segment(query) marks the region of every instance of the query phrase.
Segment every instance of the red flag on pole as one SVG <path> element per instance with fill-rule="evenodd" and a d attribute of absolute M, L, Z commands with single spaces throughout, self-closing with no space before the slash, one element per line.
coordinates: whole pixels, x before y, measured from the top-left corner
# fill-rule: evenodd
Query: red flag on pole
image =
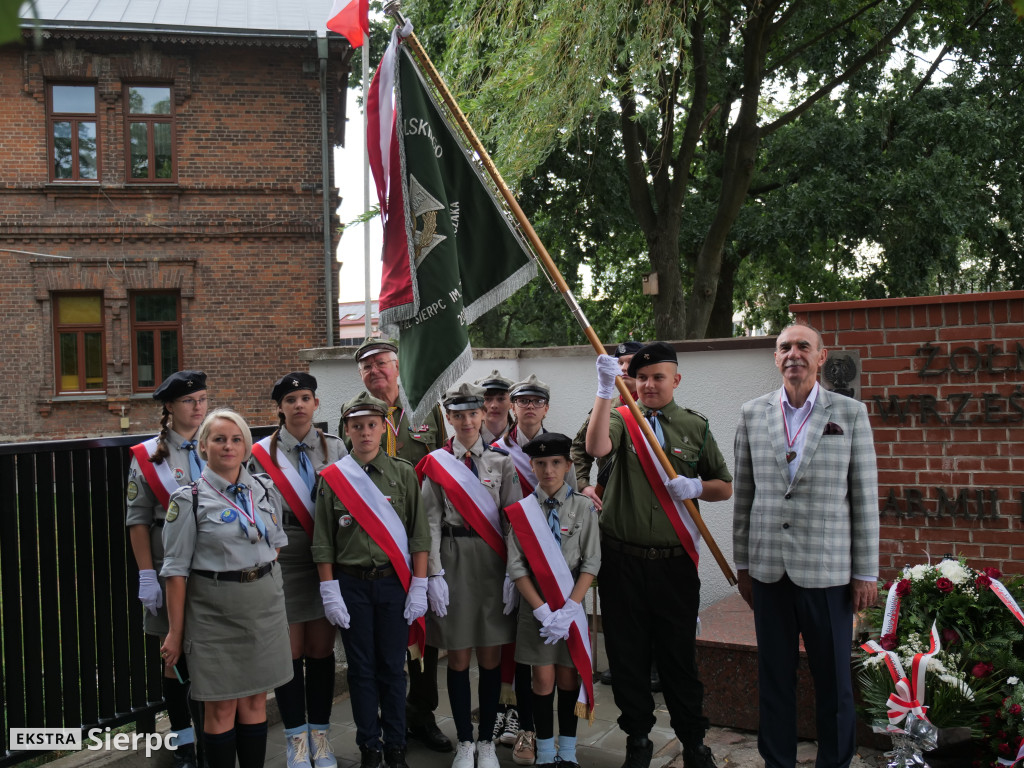
<path fill-rule="evenodd" d="M 327 28 L 346 37 L 353 47 L 359 47 L 363 45 L 364 35 L 369 35 L 368 6 L 368 0 L 334 0 L 330 16 L 326 24 Z"/>

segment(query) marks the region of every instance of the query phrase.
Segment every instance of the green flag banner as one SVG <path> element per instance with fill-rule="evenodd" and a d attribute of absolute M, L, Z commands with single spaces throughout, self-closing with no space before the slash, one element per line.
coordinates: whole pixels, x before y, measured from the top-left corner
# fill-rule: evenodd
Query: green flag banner
<path fill-rule="evenodd" d="M 537 273 L 531 250 L 452 126 L 448 122 L 409 51 L 395 34 L 372 84 L 367 106 L 371 117 L 368 143 L 385 225 L 384 260 L 379 317 L 384 334 L 397 337 L 400 345 L 400 383 L 403 405 L 412 412 L 412 421 L 419 424 L 444 392 L 461 378 L 473 360 L 467 326 L 527 283 Z M 386 90 L 387 73 L 381 71 L 393 65 L 394 119 L 389 121 L 390 94 Z"/>

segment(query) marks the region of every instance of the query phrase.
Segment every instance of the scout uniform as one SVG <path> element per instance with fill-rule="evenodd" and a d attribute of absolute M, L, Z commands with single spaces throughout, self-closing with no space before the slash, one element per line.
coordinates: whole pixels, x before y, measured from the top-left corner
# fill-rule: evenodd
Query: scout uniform
<path fill-rule="evenodd" d="M 624 420 L 633 416 L 612 408 L 609 427 L 614 462 L 604 495 L 600 523 L 602 550 L 601 600 L 616 704 L 622 712 L 618 724 L 632 739 L 626 751 L 648 749 L 646 737 L 656 721 L 651 706 L 649 679 L 652 656 L 662 674 L 663 690 L 675 732 L 686 749 L 702 742 L 708 723 L 702 712 L 703 686 L 697 675 L 695 640 L 700 583 L 695 563 L 685 550 L 641 465 Z M 731 482 L 731 475 L 704 416 L 670 401 L 656 414 L 639 402 L 643 414 L 655 417 L 664 441 L 663 448 L 678 475 Z M 657 341 L 640 349 L 630 362 L 628 374 L 634 379 L 638 370 L 657 363 L 678 361 L 674 349 Z M 671 642 L 654 642 L 656 633 L 670 633 Z"/>
<path fill-rule="evenodd" d="M 569 596 L 584 572 L 596 577 L 600 568 L 601 558 L 597 511 L 590 499 L 573 491 L 565 481 L 551 497 L 538 486 L 528 499 L 536 504 L 529 513 L 526 501 L 506 509 L 513 526 L 507 538 L 509 577 L 515 580 L 528 576 L 550 611 L 568 605 Z M 546 645 L 541 623 L 522 601 L 520 605 L 516 646 L 516 661 L 523 665 L 544 666 L 557 665 L 575 670 L 583 680 L 582 692 L 579 684 L 567 689 L 558 688 L 559 742 L 555 751 L 553 717 L 554 691 L 544 694 L 534 691 L 528 692 L 536 708 L 536 730 L 535 753 L 538 765 L 559 761 L 568 768 L 577 764 L 576 749 L 577 715 L 593 714 L 593 658 L 584 614 L 576 617 L 576 635 L 554 642 Z M 571 441 L 567 436 L 556 433 L 545 433 L 526 445 L 524 450 L 530 458 L 563 457 L 568 463 Z M 532 561 L 525 555 L 522 534 L 531 548 Z M 562 573 L 564 581 L 558 581 L 557 573 Z"/>
<path fill-rule="evenodd" d="M 148 460 L 158 448 L 161 440 L 160 436 L 131 447 L 132 456 L 126 491 L 127 504 L 126 527 L 140 525 L 148 527 L 150 553 L 154 573 L 159 575 L 163 561 L 162 528 L 165 524 L 166 506 L 175 488 L 189 483 L 201 473 L 204 462 L 198 457 L 198 442 L 194 436 L 188 440 L 172 429 L 167 429 L 162 441 L 169 454 L 158 464 Z M 188 705 L 188 669 L 185 663 L 178 665 L 181 678 L 162 675 L 162 688 L 178 749 L 174 753 L 175 768 L 193 768 L 196 764 L 195 737 Z M 200 371 L 179 371 L 166 378 L 153 393 L 153 399 L 165 403 L 190 395 L 206 391 L 206 374 Z M 160 579 L 161 601 L 155 615 L 148 608 L 143 611 L 143 628 L 145 633 L 163 638 L 169 630 L 164 582 Z M 156 487 L 151 487 L 148 477 L 152 478 Z M 166 501 L 161 503 L 157 494 Z"/>
<path fill-rule="evenodd" d="M 330 563 L 351 618 L 350 629 L 340 629 L 348 663 L 348 679 L 356 730 L 356 741 L 366 760 L 368 755 L 377 761 L 384 745 L 389 766 L 394 764 L 391 750 L 400 750 L 403 765 L 406 739 L 405 694 L 405 662 L 409 627 L 403 615 L 407 593 L 387 554 L 327 482 L 327 472 L 321 479 L 317 490 L 312 556 L 316 563 Z M 430 533 L 414 468 L 407 460 L 391 457 L 381 449 L 372 460 L 364 464 L 353 453 L 343 461 L 358 464 L 394 510 L 405 529 L 409 554 L 430 550 Z M 343 420 L 355 416 L 387 414 L 387 404 L 363 392 L 344 406 Z"/>
<path fill-rule="evenodd" d="M 536 478 L 529 464 L 529 458 L 522 450 L 533 438 L 527 437 L 518 426 L 514 425 L 499 446 L 508 450 L 519 473 L 524 494 L 532 492 L 536 485 Z M 510 389 L 510 396 L 513 400 L 518 397 L 526 397 L 541 398 L 550 401 L 550 387 L 539 379 L 532 373 L 526 380 L 517 383 Z M 576 480 L 574 474 L 569 474 L 567 481 L 572 489 L 576 489 Z M 535 438 L 548 432 L 542 425 Z"/>
<path fill-rule="evenodd" d="M 196 483 L 180 488 L 172 497 L 163 531 L 164 559 L 161 575 L 187 577 L 183 649 L 192 673 L 191 697 L 198 700 L 232 700 L 268 691 L 292 679 L 292 667 L 281 574 L 275 549 L 288 544 L 281 520 L 281 497 L 267 476 L 254 476 L 241 467 L 237 487 L 207 468 Z M 253 515 L 252 521 L 246 519 L 246 511 Z"/>
<path fill-rule="evenodd" d="M 282 524 L 289 543 L 281 549 L 278 558 L 283 580 L 288 624 L 299 624 L 324 618 L 323 604 L 319 594 L 319 577 L 311 553 L 311 538 L 317 474 L 325 467 L 348 454 L 341 439 L 313 427 L 299 440 L 286 427 L 282 412 L 280 425 L 275 438 L 269 437 L 255 443 L 249 465 L 250 471 L 268 473 L 283 496 Z M 293 679 L 275 692 L 285 731 L 287 768 L 334 768 L 337 764 L 329 739 L 330 716 L 334 695 L 335 660 L 332 650 L 321 659 L 301 654 L 293 660 Z M 272 388 L 271 397 L 280 407 L 286 395 L 300 391 L 316 392 L 316 378 L 306 372 L 292 372 L 279 379 Z M 270 456 L 276 452 L 276 465 Z"/>
<path fill-rule="evenodd" d="M 408 667 L 409 685 L 406 716 L 409 733 L 435 751 L 445 752 L 452 750 L 452 744 L 437 726 L 433 711 L 438 707 L 439 699 L 436 677 L 437 673 L 438 649 L 429 643 L 421 660 L 410 659 Z M 415 466 L 431 451 L 442 447 L 447 435 L 443 414 L 439 408 L 432 409 L 423 424 L 413 426 L 406 411 L 397 403 L 388 404 L 384 434 L 381 439 L 381 448 L 389 455 L 407 460 Z M 358 347 L 354 355 L 357 362 L 380 353 L 398 353 L 397 341 L 390 339 L 370 338 Z M 345 441 L 346 447 L 351 447 L 351 442 L 346 436 L 343 418 L 339 423 L 338 433 Z M 363 391 L 363 395 L 369 397 L 370 393 Z"/>
<path fill-rule="evenodd" d="M 501 392 L 507 393 L 515 383 L 511 380 L 503 377 L 499 371 L 495 369 L 487 376 L 473 383 L 485 390 L 485 396 Z M 511 416 L 507 414 L 506 425 L 498 434 L 491 433 L 486 424 L 486 419 L 481 426 L 481 437 L 485 443 L 492 444 L 500 438 L 513 423 Z"/>

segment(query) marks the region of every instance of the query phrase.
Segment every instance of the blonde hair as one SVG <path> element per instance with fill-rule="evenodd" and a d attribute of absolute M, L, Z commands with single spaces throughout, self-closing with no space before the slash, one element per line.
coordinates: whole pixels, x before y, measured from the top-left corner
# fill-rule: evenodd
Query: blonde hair
<path fill-rule="evenodd" d="M 250 428 L 242 416 L 233 410 L 221 408 L 213 411 L 208 414 L 199 428 L 198 437 L 200 458 L 208 460 L 207 454 L 203 446 L 207 439 L 211 430 L 213 422 L 218 419 L 228 420 L 238 427 L 241 432 L 245 445 L 245 455 L 242 460 L 247 461 L 251 454 L 253 442 Z"/>

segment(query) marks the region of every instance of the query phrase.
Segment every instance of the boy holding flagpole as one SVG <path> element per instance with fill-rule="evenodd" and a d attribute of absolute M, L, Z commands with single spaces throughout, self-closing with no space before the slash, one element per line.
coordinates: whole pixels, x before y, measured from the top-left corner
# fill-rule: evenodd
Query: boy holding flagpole
<path fill-rule="evenodd" d="M 423 617 L 427 609 L 427 561 L 431 538 L 414 468 L 408 461 L 387 455 L 380 447 L 388 405 L 364 392 L 343 406 L 345 431 L 352 440 L 350 455 L 323 469 L 316 501 L 312 553 L 320 578 L 320 591 L 327 619 L 340 628 L 348 662 L 348 676 L 357 741 L 361 754 L 361 768 L 379 768 L 382 756 L 388 768 L 406 768 L 405 675 L 406 648 L 414 642 L 422 654 L 425 635 Z"/>
<path fill-rule="evenodd" d="M 572 466 L 570 455 L 572 440 L 560 433 L 542 433 L 523 447 L 539 483 L 531 495 L 505 509 L 512 526 L 507 538 L 508 573 L 533 613 L 520 609 L 516 645 L 516 662 L 532 666 L 537 766 L 551 766 L 558 760 L 564 768 L 577 768 L 576 744 L 577 716 L 593 717 L 592 657 L 583 600 L 599 570 L 601 559 L 598 519 L 594 504 L 586 497 L 573 491 L 565 479 Z M 554 737 L 553 709 L 556 684 L 559 733 L 557 750 Z"/>

